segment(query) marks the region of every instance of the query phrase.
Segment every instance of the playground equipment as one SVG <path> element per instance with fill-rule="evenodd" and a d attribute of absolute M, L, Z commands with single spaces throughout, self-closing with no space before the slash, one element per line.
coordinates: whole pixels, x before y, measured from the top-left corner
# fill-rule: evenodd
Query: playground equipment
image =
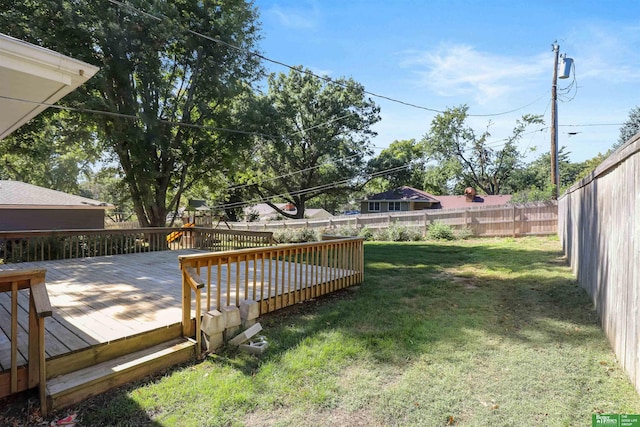
<path fill-rule="evenodd" d="M 182 231 L 175 231 L 169 234 L 166 238 L 167 243 L 171 243 L 182 237 L 184 233 L 184 231 L 180 230 Z M 184 225 L 184 229 L 185 228 L 189 227 L 190 228 L 195 226 L 195 223 L 188 223 Z"/>

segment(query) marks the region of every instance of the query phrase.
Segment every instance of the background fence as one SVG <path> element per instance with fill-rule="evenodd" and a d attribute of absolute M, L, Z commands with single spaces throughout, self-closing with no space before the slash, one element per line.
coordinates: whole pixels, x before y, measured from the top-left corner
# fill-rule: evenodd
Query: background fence
<path fill-rule="evenodd" d="M 557 233 L 557 205 L 552 202 L 542 204 L 533 204 L 495 207 L 478 207 L 461 209 L 441 210 L 429 210 L 387 213 L 343 216 L 317 220 L 310 219 L 279 221 L 229 223 L 233 229 L 258 231 L 306 228 L 328 230 L 344 227 L 368 228 L 374 230 L 387 227 L 394 222 L 408 227 L 421 229 L 425 232 L 430 224 L 437 221 L 451 226 L 455 229 L 467 227 L 472 231 L 474 236 L 484 237 L 499 236 L 546 235 Z"/>
<path fill-rule="evenodd" d="M 640 364 L 638 351 L 640 328 L 639 306 L 640 292 L 638 285 L 640 281 L 640 223 L 635 214 L 640 211 L 640 134 L 637 134 L 598 167 L 592 174 L 570 188 L 559 200 L 559 233 L 565 253 L 580 284 L 589 294 L 601 319 L 603 328 L 618 358 L 638 391 L 640 391 Z"/>

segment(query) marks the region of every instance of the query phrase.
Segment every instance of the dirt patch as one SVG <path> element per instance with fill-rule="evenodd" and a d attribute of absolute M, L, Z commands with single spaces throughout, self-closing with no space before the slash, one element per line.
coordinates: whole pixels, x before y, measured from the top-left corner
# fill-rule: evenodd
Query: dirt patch
<path fill-rule="evenodd" d="M 443 271 L 432 275 L 432 277 L 438 280 L 448 281 L 451 282 L 458 283 L 462 284 L 465 288 L 470 290 L 479 288 L 475 279 L 471 277 L 459 276 L 447 271 Z"/>
<path fill-rule="evenodd" d="M 268 427 L 276 425 L 289 425 L 293 426 L 308 425 L 320 427 L 352 427 L 381 426 L 386 425 L 376 419 L 369 411 L 362 409 L 350 412 L 340 409 L 336 409 L 329 411 L 308 411 L 304 413 L 292 414 L 286 409 L 280 409 L 276 411 L 257 411 L 250 414 L 244 421 L 246 425 L 258 427 Z"/>

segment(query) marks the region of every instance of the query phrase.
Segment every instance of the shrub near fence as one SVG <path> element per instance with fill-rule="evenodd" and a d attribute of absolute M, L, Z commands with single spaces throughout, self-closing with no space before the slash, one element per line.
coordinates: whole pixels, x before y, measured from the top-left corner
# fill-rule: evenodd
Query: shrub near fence
<path fill-rule="evenodd" d="M 557 204 L 553 203 L 534 204 L 492 207 L 478 207 L 461 209 L 441 210 L 429 210 L 342 216 L 318 220 L 299 220 L 235 223 L 228 223 L 232 228 L 240 230 L 270 230 L 275 231 L 287 229 L 309 228 L 314 229 L 332 229 L 354 227 L 359 229 L 366 228 L 371 230 L 386 229 L 392 224 L 402 225 L 414 229 L 420 229 L 424 235 L 430 224 L 437 222 L 451 226 L 455 230 L 470 229 L 474 235 L 479 237 L 541 235 L 555 234 L 557 230 Z"/>

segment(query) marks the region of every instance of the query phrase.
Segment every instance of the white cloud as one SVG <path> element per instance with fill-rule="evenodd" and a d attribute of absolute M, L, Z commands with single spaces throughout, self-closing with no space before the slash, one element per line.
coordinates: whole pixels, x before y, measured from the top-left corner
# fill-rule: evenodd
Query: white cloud
<path fill-rule="evenodd" d="M 433 51 L 415 52 L 401 65 L 413 68 L 417 77 L 416 84 L 428 88 L 439 96 L 471 96 L 480 104 L 487 104 L 526 88 L 527 84 L 538 80 L 546 73 L 550 73 L 549 55 L 541 55 L 520 58 L 479 51 L 468 45 L 443 45 Z"/>
<path fill-rule="evenodd" d="M 566 49 L 561 49 L 575 59 L 578 78 L 601 78 L 607 80 L 619 82 L 638 82 L 640 78 L 640 58 L 638 54 L 640 47 L 640 25 L 627 26 L 598 23 L 586 23 L 568 36 Z"/>
<path fill-rule="evenodd" d="M 308 8 L 301 4 L 296 7 L 284 7 L 279 5 L 275 5 L 266 10 L 267 13 L 275 17 L 280 24 L 288 28 L 302 30 L 316 29 L 320 18 L 320 12 L 316 2 L 307 3 Z"/>

